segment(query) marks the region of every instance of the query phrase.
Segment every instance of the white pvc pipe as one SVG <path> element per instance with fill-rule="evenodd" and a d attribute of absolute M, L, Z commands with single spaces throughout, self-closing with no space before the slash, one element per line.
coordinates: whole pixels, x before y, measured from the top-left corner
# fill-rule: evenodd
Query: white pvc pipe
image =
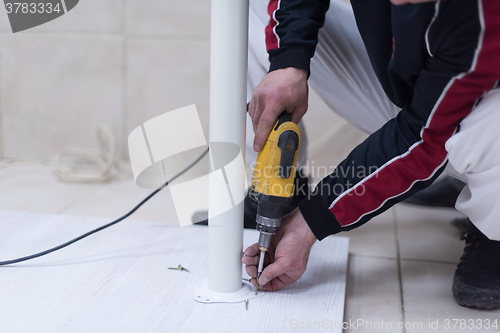
<path fill-rule="evenodd" d="M 212 0 L 211 19 L 211 61 L 210 94 L 210 147 L 215 146 L 219 143 L 232 143 L 240 147 L 241 156 L 245 156 L 246 83 L 248 42 L 248 12 L 249 4 L 248 0 Z M 212 291 L 228 293 L 237 291 L 242 288 L 242 270 L 241 257 L 243 242 L 243 202 L 224 213 L 209 219 L 209 264 L 208 287 Z M 218 193 L 227 193 L 228 185 L 218 183 L 210 179 L 209 188 L 209 212 L 220 211 L 220 205 Z M 236 193 L 246 192 L 244 172 L 237 182 L 231 185 L 231 192 Z M 234 158 L 233 152 L 227 149 L 228 159 Z M 212 150 L 211 154 L 212 162 L 214 158 Z"/>

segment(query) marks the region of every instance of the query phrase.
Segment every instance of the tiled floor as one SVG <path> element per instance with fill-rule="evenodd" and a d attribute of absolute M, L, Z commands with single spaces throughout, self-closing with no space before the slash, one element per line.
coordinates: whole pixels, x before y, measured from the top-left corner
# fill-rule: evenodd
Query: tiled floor
<path fill-rule="evenodd" d="M 486 332 L 495 330 L 460 329 L 461 322 L 452 319 L 475 320 L 475 325 L 500 318 L 500 311 L 489 311 L 473 310 L 461 307 L 454 302 L 451 291 L 451 283 L 454 270 L 462 251 L 462 243 L 459 239 L 460 232 L 448 223 L 461 214 L 453 210 L 421 208 L 400 204 L 361 227 L 343 235 L 350 237 L 350 251 L 345 312 L 345 332 L 393 331 L 406 332 L 470 332 L 477 331 Z M 59 182 L 50 170 L 36 167 L 17 166 L 0 170 L 0 209 L 96 216 L 111 219 L 121 216 L 151 192 L 138 188 L 131 179 L 107 184 L 76 184 Z M 161 221 L 167 224 L 176 223 L 175 213 L 168 190 L 164 190 L 134 214 L 134 219 L 150 221 Z M 407 329 L 397 329 L 401 322 Z M 434 330 L 435 325 L 437 320 L 439 328 Z M 447 323 L 452 329 L 445 330 Z"/>

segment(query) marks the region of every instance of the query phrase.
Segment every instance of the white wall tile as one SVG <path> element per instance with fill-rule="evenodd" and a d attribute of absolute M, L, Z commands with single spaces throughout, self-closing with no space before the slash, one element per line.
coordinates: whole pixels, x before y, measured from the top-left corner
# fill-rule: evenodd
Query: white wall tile
<path fill-rule="evenodd" d="M 147 120 L 169 111 L 195 103 L 206 135 L 208 134 L 209 88 L 209 76 L 210 72 L 209 59 L 209 42 L 187 42 L 129 39 L 127 46 L 127 134 Z"/>
<path fill-rule="evenodd" d="M 66 147 L 83 146 L 97 147 L 96 130 L 100 122 L 109 125 L 113 130 L 118 142 L 123 144 L 123 114 L 124 110 L 123 63 L 123 42 L 118 38 L 105 38 L 75 37 L 56 35 L 0 35 L 1 55 L 1 107 L 4 157 L 30 157 L 47 159 L 58 150 Z"/>
<path fill-rule="evenodd" d="M 129 0 L 127 3 L 127 33 L 136 34 L 177 36 L 178 37 L 192 36 L 208 38 L 210 33 L 210 1 L 189 0 L 179 1 L 138 0 L 137 0 Z"/>

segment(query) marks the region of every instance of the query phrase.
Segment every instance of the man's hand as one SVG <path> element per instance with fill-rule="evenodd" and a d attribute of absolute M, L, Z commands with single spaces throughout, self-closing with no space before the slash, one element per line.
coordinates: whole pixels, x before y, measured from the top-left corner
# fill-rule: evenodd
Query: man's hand
<path fill-rule="evenodd" d="M 294 282 L 300 278 L 305 271 L 311 247 L 317 239 L 310 229 L 303 217 L 299 209 L 297 209 L 284 217 L 277 234 L 273 237 L 271 246 L 266 254 L 265 262 L 268 266 L 263 271 L 259 280 L 260 289 L 263 290 L 273 291 L 278 290 Z M 256 285 L 257 268 L 259 257 L 259 251 L 257 243 L 245 249 L 242 261 L 246 266 L 246 271 L 252 278 L 252 283 Z"/>
<path fill-rule="evenodd" d="M 249 113 L 252 119 L 255 136 L 253 147 L 256 152 L 260 151 L 264 145 L 268 136 L 278 117 L 284 111 L 290 113 L 293 121 L 297 124 L 301 119 L 307 110 L 308 93 L 307 76 L 307 71 L 299 68 L 291 67 L 272 71 L 266 75 L 253 92 L 252 99 L 249 105 Z"/>

